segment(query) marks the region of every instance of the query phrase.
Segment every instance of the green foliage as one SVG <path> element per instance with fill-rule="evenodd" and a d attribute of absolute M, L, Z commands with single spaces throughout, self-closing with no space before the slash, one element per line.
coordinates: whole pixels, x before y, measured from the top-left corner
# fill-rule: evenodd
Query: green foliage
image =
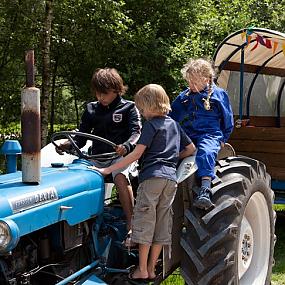
<path fill-rule="evenodd" d="M 19 105 L 20 101 L 20 89 L 25 83 L 24 57 L 25 51 L 33 47 L 39 51 L 38 44 L 39 31 L 41 24 L 39 20 L 42 9 L 42 1 L 18 1 L 2 0 L 0 6 L 1 6 L 0 13 L 0 90 L 1 94 L 0 99 L 0 120 L 2 125 L 6 126 L 11 122 L 19 121 L 20 111 Z"/>
<path fill-rule="evenodd" d="M 11 123 L 9 126 L 0 128 L 0 150 L 5 140 L 16 140 L 21 141 L 21 134 L 20 123 Z M 0 153 L 0 174 L 3 174 L 5 170 L 5 159 L 4 155 Z"/>
<path fill-rule="evenodd" d="M 20 122 L 18 123 L 12 123 L 5 127 L 0 128 L 0 146 L 6 140 L 21 140 L 21 133 Z"/>
<path fill-rule="evenodd" d="M 52 88 L 51 92 L 54 96 L 54 105 L 50 106 L 50 113 L 54 109 L 55 123 L 73 123 L 77 124 L 85 102 L 95 99 L 90 96 L 90 79 L 95 68 L 109 66 L 117 68 L 129 88 L 126 97 L 132 99 L 134 93 L 144 85 L 152 82 L 163 85 L 171 97 L 175 97 L 185 84 L 181 78 L 180 69 L 189 57 L 212 57 L 217 46 L 228 34 L 245 27 L 256 26 L 274 29 L 282 31 L 285 23 L 284 0 L 249 0 L 245 1 L 233 0 L 196 0 L 192 1 L 180 0 L 175 1 L 169 0 L 53 0 L 53 9 L 52 40 L 51 47 L 51 72 Z M 24 51 L 30 48 L 35 49 L 36 83 L 39 88 L 42 82 L 41 47 L 45 1 L 21 0 L 3 0 L 0 5 L 0 119 L 2 126 L 20 120 L 20 92 L 25 83 Z M 76 106 L 80 109 L 76 115 Z"/>

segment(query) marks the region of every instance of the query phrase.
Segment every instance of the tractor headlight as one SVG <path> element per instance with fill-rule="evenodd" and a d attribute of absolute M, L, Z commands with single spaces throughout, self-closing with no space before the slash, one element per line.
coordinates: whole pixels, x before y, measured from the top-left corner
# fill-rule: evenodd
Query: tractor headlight
<path fill-rule="evenodd" d="M 0 220 L 0 252 L 7 252 L 13 249 L 17 244 L 19 240 L 19 229 L 15 222 L 11 220 Z"/>
<path fill-rule="evenodd" d="M 6 223 L 4 222 L 0 222 L 0 248 L 6 248 L 8 244 L 9 244 L 11 240 L 11 236 L 10 229 Z"/>

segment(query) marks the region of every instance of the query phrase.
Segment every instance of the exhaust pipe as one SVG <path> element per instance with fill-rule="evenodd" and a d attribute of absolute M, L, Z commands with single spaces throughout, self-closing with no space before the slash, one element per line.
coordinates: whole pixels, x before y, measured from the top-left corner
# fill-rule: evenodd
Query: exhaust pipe
<path fill-rule="evenodd" d="M 40 90 L 35 87 L 34 72 L 34 50 L 30 50 L 25 53 L 26 77 L 26 87 L 22 90 L 21 95 L 21 122 L 22 144 L 22 183 L 38 184 L 40 183 L 41 171 L 40 165 L 41 163 L 40 153 L 41 149 L 41 139 L 40 116 Z"/>

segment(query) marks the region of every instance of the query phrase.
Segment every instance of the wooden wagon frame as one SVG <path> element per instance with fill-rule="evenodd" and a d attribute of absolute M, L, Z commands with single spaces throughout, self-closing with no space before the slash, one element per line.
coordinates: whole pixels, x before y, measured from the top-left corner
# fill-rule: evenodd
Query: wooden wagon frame
<path fill-rule="evenodd" d="M 281 204 L 285 204 L 285 98 L 284 94 L 285 84 L 285 34 L 277 31 L 259 28 L 249 28 L 240 30 L 230 35 L 224 39 L 218 47 L 214 55 L 213 61 L 219 75 L 217 79 L 218 85 L 228 91 L 233 108 L 235 119 L 235 128 L 230 138 L 230 142 L 238 155 L 245 155 L 256 159 L 265 163 L 268 172 L 271 176 L 272 180 L 271 188 L 275 191 L 275 203 Z"/>

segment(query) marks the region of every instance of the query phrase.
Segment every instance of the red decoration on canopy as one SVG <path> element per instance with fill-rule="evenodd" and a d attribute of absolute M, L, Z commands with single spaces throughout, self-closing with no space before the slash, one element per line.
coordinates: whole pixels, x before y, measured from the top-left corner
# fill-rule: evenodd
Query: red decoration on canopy
<path fill-rule="evenodd" d="M 280 42 L 278 41 L 278 37 L 277 39 L 264 36 L 252 31 L 251 29 L 247 29 L 246 31 L 242 32 L 242 38 L 243 40 L 246 35 L 246 46 L 244 47 L 248 47 L 251 42 L 252 38 L 256 37 L 255 38 L 256 43 L 255 44 L 251 49 L 250 51 L 251 51 L 255 50 L 258 46 L 260 44 L 269 49 L 272 49 L 273 54 L 275 53 L 277 49 Z M 283 41 L 282 44 L 282 49 L 284 56 L 285 54 L 285 41 Z"/>
<path fill-rule="evenodd" d="M 265 40 L 265 46 L 270 49 L 272 48 L 271 42 L 267 37 Z"/>
<path fill-rule="evenodd" d="M 257 40 L 261 45 L 265 46 L 265 43 L 263 37 L 259 35 L 257 35 Z"/>

